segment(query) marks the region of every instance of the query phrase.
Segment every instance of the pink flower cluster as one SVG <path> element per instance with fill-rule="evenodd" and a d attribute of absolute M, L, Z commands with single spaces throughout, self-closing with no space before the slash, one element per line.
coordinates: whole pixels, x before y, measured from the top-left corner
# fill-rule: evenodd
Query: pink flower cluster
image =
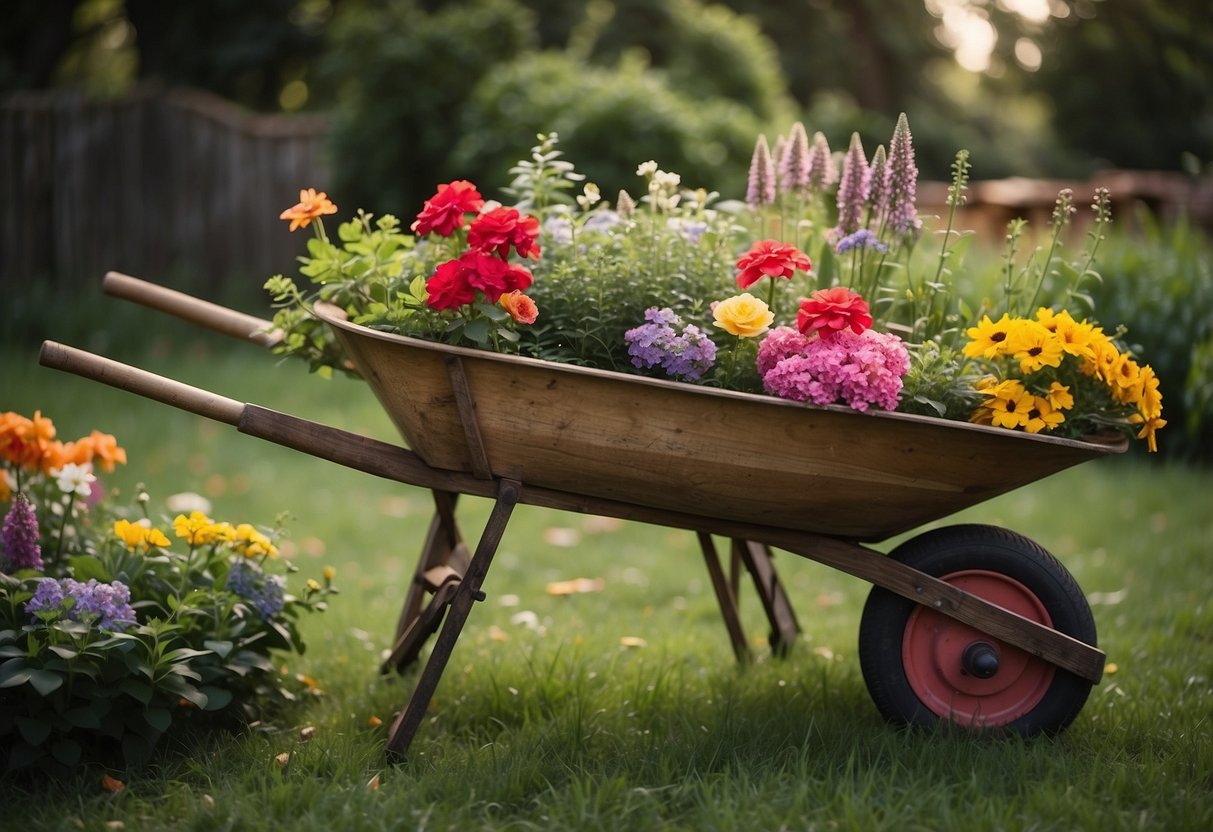
<path fill-rule="evenodd" d="M 845 329 L 828 338 L 806 336 L 789 327 L 781 327 L 772 331 L 759 346 L 757 366 L 767 392 L 785 399 L 824 405 L 842 402 L 859 411 L 866 411 L 872 406 L 889 411 L 896 408 L 902 385 L 902 378 L 909 369 L 908 353 L 898 336 L 866 330 L 858 334 Z"/>

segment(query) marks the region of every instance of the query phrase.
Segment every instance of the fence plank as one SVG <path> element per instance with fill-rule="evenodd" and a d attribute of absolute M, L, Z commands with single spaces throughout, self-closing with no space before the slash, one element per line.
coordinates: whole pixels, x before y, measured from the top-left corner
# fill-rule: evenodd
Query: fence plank
<path fill-rule="evenodd" d="M 234 281 L 255 286 L 271 274 L 290 269 L 303 249 L 305 234 L 288 235 L 277 214 L 293 203 L 300 187 L 328 188 L 330 169 L 326 154 L 327 118 L 313 115 L 258 115 L 199 91 L 145 87 L 117 100 L 94 101 L 72 92 L 19 93 L 0 100 L 0 273 L 6 286 L 21 287 L 48 280 L 65 289 L 96 283 L 107 269 L 117 269 L 167 283 L 190 281 L 201 291 L 219 295 Z"/>

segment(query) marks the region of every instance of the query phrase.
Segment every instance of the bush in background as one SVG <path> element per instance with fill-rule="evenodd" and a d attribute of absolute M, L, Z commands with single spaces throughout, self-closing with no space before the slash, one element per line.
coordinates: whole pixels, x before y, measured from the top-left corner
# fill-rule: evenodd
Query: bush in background
<path fill-rule="evenodd" d="M 742 182 L 755 134 L 773 120 L 787 121 L 792 110 L 773 47 L 752 22 L 724 8 L 687 0 L 616 4 L 612 13 L 595 17 L 593 3 L 578 23 L 545 29 L 545 3 L 516 0 L 465 0 L 437 5 L 430 12 L 418 0 L 400 0 L 383 6 L 352 5 L 338 10 L 327 65 L 330 77 L 341 80 L 335 117 L 334 144 L 338 202 L 380 212 L 420 204 L 438 182 L 467 177 L 489 190 L 506 184 L 502 173 L 533 143 L 536 133 L 557 131 L 568 154 L 586 162 L 586 172 L 608 192 L 632 181 L 637 163 L 653 158 L 700 186 L 719 188 Z M 540 51 L 538 46 L 565 31 L 567 39 L 558 49 Z"/>

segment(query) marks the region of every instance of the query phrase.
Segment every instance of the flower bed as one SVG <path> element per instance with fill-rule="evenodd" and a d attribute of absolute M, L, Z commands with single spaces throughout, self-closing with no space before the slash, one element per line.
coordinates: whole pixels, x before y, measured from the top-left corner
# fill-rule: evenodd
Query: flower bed
<path fill-rule="evenodd" d="M 901 117 L 888 144 L 869 156 L 854 135 L 839 167 L 820 132 L 811 140 L 799 123 L 771 148 L 764 136 L 757 141 L 744 203 L 683 187 L 679 177 L 648 161 L 638 167 L 643 197 L 620 191 L 612 206 L 562 158 L 553 133 L 512 170 L 511 206 L 487 200 L 472 183 L 462 180 L 440 185 L 405 232 L 396 216 L 361 213 L 328 237 L 321 218 L 337 211 L 327 195 L 308 190 L 281 218 L 316 231 L 299 270 L 314 286 L 302 290 L 294 279 L 277 274 L 265 284 L 279 307 L 274 324 L 286 334 L 278 351 L 307 358 L 316 369 L 349 368 L 330 331 L 310 313 L 315 301 L 333 302 L 354 322 L 373 329 L 547 360 L 776 396 L 810 404 L 893 410 L 1074 439 L 1113 430 L 1135 435 L 1156 450 L 1156 432 L 1165 425 L 1156 376 L 1126 346 L 1123 329 L 1104 331 L 1083 288 L 1097 278 L 1094 259 L 1111 215 L 1107 192 L 1096 194 L 1093 229 L 1081 251 L 1068 260 L 1065 233 L 1075 209 L 1063 190 L 1043 244 L 1030 248 L 1025 222 L 1010 224 L 998 299 L 971 300 L 955 287 L 965 282 L 960 253 L 965 235 L 952 225 L 968 183 L 968 153 L 958 153 L 938 247 L 934 251 L 915 208 L 917 174 L 908 122 Z"/>
<path fill-rule="evenodd" d="M 0 749 L 5 767 L 65 771 L 88 761 L 142 764 L 165 735 L 193 726 L 230 724 L 294 696 L 295 684 L 281 676 L 271 659 L 276 652 L 302 652 L 305 647 L 296 624 L 301 613 L 323 610 L 332 588 L 333 570 L 307 581 L 299 595 L 288 593 L 277 541 L 283 529 L 212 521 L 196 495 L 179 495 L 176 517 L 154 522 L 148 494 L 140 492 L 132 505 L 120 505 L 102 490 L 95 471 L 110 472 L 127 457 L 113 436 L 96 431 L 73 442 L 60 442 L 50 418 L 0 412 L 0 506 L 7 504 L 0 539 Z"/>

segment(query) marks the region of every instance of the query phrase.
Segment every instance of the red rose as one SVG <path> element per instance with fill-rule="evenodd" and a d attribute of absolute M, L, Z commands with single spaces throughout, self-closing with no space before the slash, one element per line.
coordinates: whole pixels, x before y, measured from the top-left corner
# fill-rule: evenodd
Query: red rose
<path fill-rule="evenodd" d="M 436 194 L 428 200 L 412 225 L 411 230 L 420 237 L 435 232 L 442 236 L 450 236 L 456 229 L 464 227 L 465 214 L 479 212 L 483 206 L 484 200 L 474 185 L 466 180 L 457 180 L 450 183 L 439 185 Z"/>
<path fill-rule="evenodd" d="M 774 240 L 764 240 L 754 243 L 749 251 L 738 260 L 737 265 L 739 272 L 737 279 L 738 286 L 745 290 L 764 277 L 790 279 L 797 269 L 808 272 L 812 266 L 809 258 L 794 246 Z"/>
<path fill-rule="evenodd" d="M 530 271 L 519 266 L 512 265 L 490 254 L 473 250 L 465 253 L 458 259 L 441 264 L 427 282 L 428 305 L 439 310 L 456 308 L 474 301 L 478 291 L 483 293 L 490 303 L 497 303 L 503 293 L 528 288 L 534 280 Z"/>
<path fill-rule="evenodd" d="M 467 281 L 465 264 L 460 260 L 452 260 L 439 265 L 434 274 L 427 281 L 426 286 L 428 294 L 427 305 L 438 310 L 453 309 L 471 303 L 475 300 L 476 291 Z"/>
<path fill-rule="evenodd" d="M 844 287 L 835 287 L 814 292 L 811 298 L 802 300 L 797 319 L 797 325 L 800 332 L 806 336 L 816 332 L 823 338 L 827 338 L 848 327 L 857 335 L 871 327 L 873 320 L 867 303 L 860 295 Z"/>
<path fill-rule="evenodd" d="M 512 245 L 520 257 L 539 258 L 540 248 L 537 242 L 540 229 L 538 220 L 530 216 L 522 216 L 515 208 L 499 207 L 483 213 L 474 220 L 469 228 L 468 243 L 473 248 L 488 252 L 496 252 L 503 260 L 507 259 Z"/>

